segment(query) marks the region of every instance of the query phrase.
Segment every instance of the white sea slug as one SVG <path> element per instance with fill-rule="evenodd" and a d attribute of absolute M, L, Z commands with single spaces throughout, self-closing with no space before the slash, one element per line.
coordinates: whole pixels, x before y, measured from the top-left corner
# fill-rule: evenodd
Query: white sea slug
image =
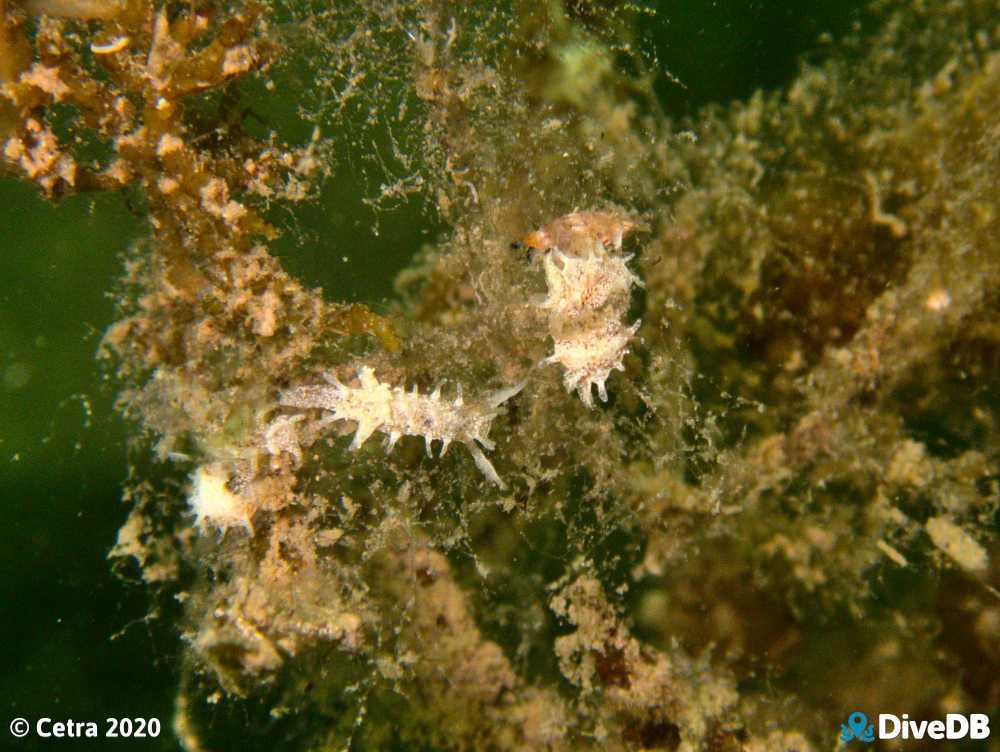
<path fill-rule="evenodd" d="M 302 386 L 289 389 L 280 394 L 279 402 L 282 406 L 300 409 L 320 409 L 332 412 L 329 421 L 353 421 L 358 425 L 350 449 L 358 449 L 376 430 L 388 436 L 388 450 L 404 435 L 423 437 L 428 455 L 432 457 L 431 446 L 434 441 L 441 441 L 439 456 L 443 455 L 452 442 L 462 443 L 467 447 L 478 469 L 501 489 L 507 488 L 479 447 L 491 450 L 496 446 L 488 437 L 492 421 L 499 413 L 500 405 L 520 391 L 524 383 L 498 391 L 484 400 L 467 403 L 463 400 L 461 389 L 452 402 L 441 398 L 439 386 L 430 394 L 421 394 L 415 387 L 409 391 L 380 382 L 371 367 L 363 366 L 357 370 L 359 387 L 346 386 L 331 374 L 324 374 L 327 385 Z"/>
<path fill-rule="evenodd" d="M 584 256 L 571 256 L 553 247 L 543 259 L 548 295 L 539 306 L 548 310 L 550 332 L 554 342 L 554 354 L 543 363 L 558 363 L 564 368 L 564 383 L 568 391 L 576 391 L 587 407 L 593 407 L 592 393 L 595 386 L 602 401 L 607 401 L 606 382 L 611 370 L 625 370 L 622 361 L 639 326 L 638 321 L 627 327 L 621 320 L 628 310 L 632 287 L 642 281 L 626 266 L 631 257 L 619 255 L 621 238 L 619 233 L 610 251 L 600 238 L 592 238 Z"/>

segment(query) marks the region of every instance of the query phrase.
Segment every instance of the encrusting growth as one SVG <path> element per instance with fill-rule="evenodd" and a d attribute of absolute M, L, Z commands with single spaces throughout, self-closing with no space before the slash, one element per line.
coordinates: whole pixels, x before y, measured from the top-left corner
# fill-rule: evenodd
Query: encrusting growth
<path fill-rule="evenodd" d="M 416 387 L 409 391 L 380 382 L 371 367 L 363 366 L 357 369 L 359 387 L 346 386 L 331 374 L 323 374 L 329 384 L 296 387 L 282 392 L 279 402 L 282 406 L 303 409 L 321 409 L 333 413 L 325 422 L 344 420 L 354 421 L 358 425 L 350 448 L 358 450 L 376 430 L 388 435 L 388 450 L 404 435 L 423 437 L 428 455 L 432 455 L 431 444 L 436 440 L 441 442 L 440 457 L 454 440 L 466 446 L 480 471 L 501 489 L 507 488 L 479 446 L 491 451 L 495 445 L 488 437 L 492 421 L 499 413 L 499 406 L 523 389 L 524 383 L 498 391 L 482 401 L 465 403 L 460 390 L 455 399 L 449 402 L 440 397 L 440 386 L 428 395 L 420 394 Z"/>

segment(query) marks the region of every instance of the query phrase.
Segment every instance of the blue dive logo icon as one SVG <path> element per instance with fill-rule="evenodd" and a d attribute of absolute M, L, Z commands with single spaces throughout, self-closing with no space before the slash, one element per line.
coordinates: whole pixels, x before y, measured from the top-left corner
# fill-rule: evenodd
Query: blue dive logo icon
<path fill-rule="evenodd" d="M 850 715 L 846 724 L 841 724 L 841 740 L 845 742 L 855 739 L 866 742 L 870 742 L 874 740 L 874 725 L 869 725 L 865 714 L 859 712 L 855 712 Z"/>

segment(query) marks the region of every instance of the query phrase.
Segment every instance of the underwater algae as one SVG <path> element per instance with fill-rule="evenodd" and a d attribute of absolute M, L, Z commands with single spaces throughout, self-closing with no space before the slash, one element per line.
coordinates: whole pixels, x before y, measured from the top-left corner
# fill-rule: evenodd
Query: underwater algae
<path fill-rule="evenodd" d="M 0 123 L 3 167 L 53 199 L 86 191 L 134 191 L 148 216 L 149 234 L 126 259 L 117 316 L 100 351 L 119 384 L 118 406 L 136 433 L 125 494 L 130 510 L 111 555 L 116 567 L 145 581 L 153 603 L 172 603 L 183 666 L 172 729 L 185 750 L 267 746 L 309 749 L 537 749 L 804 750 L 835 748 L 842 723 L 855 711 L 933 718 L 1000 708 L 1000 569 L 997 540 L 1000 385 L 1000 9 L 996 2 L 874 2 L 821 62 L 803 66 L 789 86 L 675 121 L 659 109 L 649 76 L 657 64 L 633 44 L 632 29 L 650 18 L 644 9 L 586 2 L 497 5 L 439 2 L 163 4 L 141 0 L 1 0 Z M 356 189 L 375 216 L 416 197 L 444 227 L 432 244 L 414 240 L 391 303 L 337 302 L 292 276 L 272 250 L 300 233 L 308 207 L 354 161 L 366 165 Z M 271 98 L 290 103 L 298 121 L 285 138 L 261 115 Z M 931 748 L 914 740 L 872 748 Z"/>

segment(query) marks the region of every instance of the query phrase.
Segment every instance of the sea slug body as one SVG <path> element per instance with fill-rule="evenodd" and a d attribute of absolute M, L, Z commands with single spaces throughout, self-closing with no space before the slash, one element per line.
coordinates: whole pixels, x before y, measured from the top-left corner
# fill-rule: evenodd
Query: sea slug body
<path fill-rule="evenodd" d="M 624 370 L 623 358 L 640 324 L 639 320 L 629 327 L 623 325 L 617 319 L 598 321 L 596 325 L 582 327 L 563 338 L 554 337 L 555 353 L 545 359 L 544 363 L 560 363 L 564 369 L 564 383 L 567 391 L 576 391 L 586 406 L 593 408 L 592 391 L 595 385 L 601 402 L 607 402 L 606 381 L 612 370 Z"/>
<path fill-rule="evenodd" d="M 538 251 L 546 251 L 552 248 L 560 248 L 563 252 L 574 255 L 583 255 L 596 240 L 606 247 L 613 247 L 620 252 L 624 236 L 636 229 L 647 229 L 644 225 L 633 220 L 620 211 L 587 211 L 569 213 L 551 221 L 541 228 L 525 236 L 521 242 L 529 248 Z"/>
<path fill-rule="evenodd" d="M 588 249 L 588 256 L 584 258 L 572 258 L 556 248 L 544 257 L 544 266 L 549 294 L 541 306 L 560 316 L 579 316 L 600 309 L 609 303 L 618 308 L 628 306 L 630 292 L 633 284 L 641 284 L 640 280 L 628 269 L 627 263 L 632 257 L 612 256 L 604 251 L 603 245 L 596 243 Z"/>
<path fill-rule="evenodd" d="M 467 447 L 478 469 L 501 489 L 507 488 L 479 447 L 492 451 L 494 444 L 488 437 L 492 421 L 500 412 L 499 406 L 523 389 L 524 383 L 498 391 L 483 400 L 465 403 L 460 390 L 455 399 L 450 401 L 441 398 L 439 387 L 429 394 L 421 394 L 415 387 L 409 391 L 380 382 L 370 366 L 361 366 L 357 371 L 359 387 L 347 386 L 330 374 L 323 374 L 329 384 L 295 387 L 282 392 L 279 399 L 280 406 L 299 409 L 320 409 L 332 412 L 329 421 L 354 421 L 357 426 L 351 445 L 352 449 L 360 448 L 376 430 L 387 435 L 389 451 L 403 435 L 423 437 L 428 455 L 432 456 L 431 447 L 433 441 L 441 441 L 440 457 L 453 442 L 462 443 Z"/>
<path fill-rule="evenodd" d="M 563 380 L 567 391 L 576 391 L 587 407 L 593 407 L 593 391 L 595 387 L 602 402 L 607 400 L 606 381 L 612 370 L 624 370 L 623 359 L 636 335 L 640 321 L 627 326 L 621 322 L 629 307 L 632 288 L 643 283 L 627 266 L 632 257 L 621 255 L 622 236 L 635 225 L 621 219 L 616 227 L 608 214 L 571 214 L 528 236 L 534 246 L 558 238 L 572 250 L 568 252 L 554 245 L 548 248 L 543 261 L 548 293 L 540 307 L 548 311 L 549 330 L 554 343 L 554 353 L 542 362 L 559 364 L 564 368 Z"/>

